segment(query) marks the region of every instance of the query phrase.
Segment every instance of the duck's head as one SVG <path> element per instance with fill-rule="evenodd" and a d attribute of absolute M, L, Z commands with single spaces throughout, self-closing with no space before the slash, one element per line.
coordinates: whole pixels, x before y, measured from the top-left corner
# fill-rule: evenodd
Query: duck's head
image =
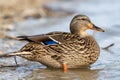
<path fill-rule="evenodd" d="M 78 15 L 76 16 L 72 19 L 72 20 L 70 24 L 70 30 L 72 34 L 82 34 L 80 35 L 85 34 L 86 34 L 85 31 L 85 30 L 89 29 L 98 31 L 103 32 L 105 31 L 99 27 L 98 27 L 92 23 L 90 19 L 88 19 L 90 18 L 85 15 Z"/>

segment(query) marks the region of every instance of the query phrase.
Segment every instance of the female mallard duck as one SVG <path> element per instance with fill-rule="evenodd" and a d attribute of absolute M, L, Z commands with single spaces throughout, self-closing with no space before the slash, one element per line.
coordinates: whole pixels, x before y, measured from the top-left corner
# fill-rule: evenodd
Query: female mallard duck
<path fill-rule="evenodd" d="M 93 37 L 89 35 L 85 32 L 87 29 L 96 30 L 102 32 L 104 32 L 104 30 L 94 25 L 86 15 L 76 15 L 72 20 L 70 24 L 70 29 L 71 33 L 63 32 L 52 32 L 47 34 L 43 34 L 34 36 L 19 36 L 18 39 L 21 40 L 25 40 L 30 42 L 24 46 L 21 50 L 12 54 L 15 54 L 22 57 L 32 61 L 36 61 L 41 63 L 47 66 L 47 67 L 58 68 L 63 68 L 64 72 L 65 70 L 66 72 L 67 68 L 78 68 L 87 67 L 95 62 L 98 58 L 100 53 L 100 49 L 99 46 Z M 18 55 L 18 52 L 27 52 L 30 54 L 22 54 L 22 53 Z M 8 55 L 10 55 L 9 53 Z"/>

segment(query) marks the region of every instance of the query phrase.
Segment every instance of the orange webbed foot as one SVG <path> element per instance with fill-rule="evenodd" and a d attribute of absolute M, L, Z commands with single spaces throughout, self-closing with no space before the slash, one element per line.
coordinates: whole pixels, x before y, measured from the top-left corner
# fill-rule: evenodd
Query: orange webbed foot
<path fill-rule="evenodd" d="M 66 72 L 68 71 L 68 68 L 66 63 L 63 63 L 63 71 Z"/>

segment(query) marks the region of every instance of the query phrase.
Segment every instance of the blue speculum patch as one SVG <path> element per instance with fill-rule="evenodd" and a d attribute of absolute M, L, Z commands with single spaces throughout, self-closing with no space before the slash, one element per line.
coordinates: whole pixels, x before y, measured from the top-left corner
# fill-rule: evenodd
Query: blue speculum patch
<path fill-rule="evenodd" d="M 46 45 L 57 44 L 58 44 L 58 43 L 52 40 L 48 40 L 50 41 L 44 41 L 43 43 Z"/>

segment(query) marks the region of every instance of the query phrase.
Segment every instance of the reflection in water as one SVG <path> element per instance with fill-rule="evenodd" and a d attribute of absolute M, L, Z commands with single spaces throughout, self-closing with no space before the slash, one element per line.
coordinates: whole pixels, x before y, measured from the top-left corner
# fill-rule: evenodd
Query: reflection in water
<path fill-rule="evenodd" d="M 28 77 L 27 75 L 27 79 L 32 80 L 97 80 L 98 76 L 98 74 L 99 70 L 95 70 L 85 69 L 69 69 L 69 71 L 65 73 L 61 70 L 59 69 L 60 70 L 56 69 L 37 69 L 39 70 L 34 70 L 32 74 L 33 75 Z"/>

